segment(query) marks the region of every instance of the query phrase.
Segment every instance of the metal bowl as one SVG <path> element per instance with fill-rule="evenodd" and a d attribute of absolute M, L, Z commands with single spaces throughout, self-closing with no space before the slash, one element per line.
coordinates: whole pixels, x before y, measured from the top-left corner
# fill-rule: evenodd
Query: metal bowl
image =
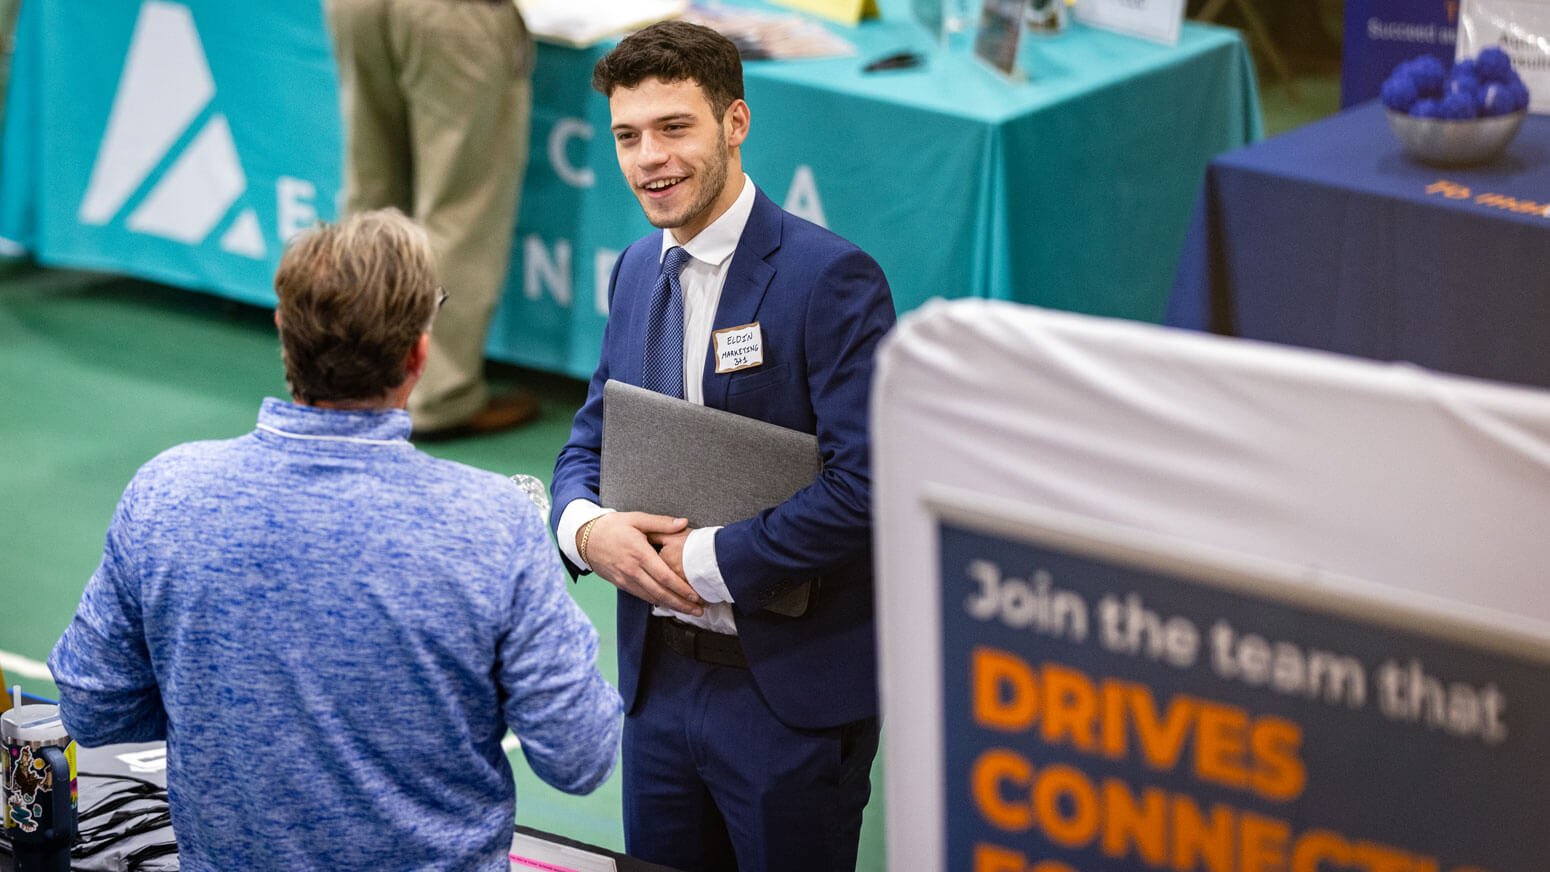
<path fill-rule="evenodd" d="M 1389 125 L 1402 144 L 1405 152 L 1418 161 L 1430 164 L 1455 167 L 1483 164 L 1499 156 L 1517 132 L 1526 114 L 1524 110 L 1505 115 L 1466 120 L 1452 120 L 1418 117 L 1386 109 Z"/>

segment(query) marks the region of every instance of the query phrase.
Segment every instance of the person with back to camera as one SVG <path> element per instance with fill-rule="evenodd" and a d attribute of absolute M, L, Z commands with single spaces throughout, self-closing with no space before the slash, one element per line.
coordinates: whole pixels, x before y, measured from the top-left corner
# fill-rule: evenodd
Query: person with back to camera
<path fill-rule="evenodd" d="M 896 318 L 890 291 L 877 262 L 848 241 L 781 210 L 742 173 L 741 149 L 751 127 L 737 49 L 717 32 L 678 20 L 643 28 L 595 64 L 593 86 L 607 96 L 621 172 L 652 224 L 663 229 L 631 244 L 614 265 L 601 358 L 554 472 L 551 524 L 573 570 L 594 572 L 617 587 L 620 685 L 626 708 L 623 756 L 625 833 L 630 854 L 685 870 L 833 870 L 854 868 L 878 736 L 868 443 L 868 393 L 876 347 Z M 816 435 L 823 467 L 817 479 L 778 506 L 724 527 L 690 529 L 683 519 L 600 507 L 598 494 L 604 383 L 611 378 Z M 712 346 L 729 329 L 753 340 L 762 365 L 720 372 Z M 800 616 L 779 615 L 765 606 L 806 580 L 815 580 Z"/>
<path fill-rule="evenodd" d="M 502 475 L 431 457 L 411 446 L 405 402 L 426 364 L 430 329 L 442 302 L 428 236 L 395 209 L 360 213 L 293 239 L 276 272 L 277 324 L 292 402 L 265 399 L 254 431 L 237 439 L 189 443 L 164 452 L 137 471 L 113 515 L 101 561 L 50 660 L 68 732 L 85 746 L 166 739 L 169 806 L 182 869 L 507 870 L 515 809 L 514 779 L 500 741 L 510 728 L 537 776 L 566 793 L 589 793 L 612 773 L 621 726 L 620 699 L 596 670 L 597 633 L 565 590 L 565 574 L 536 505 Z"/>

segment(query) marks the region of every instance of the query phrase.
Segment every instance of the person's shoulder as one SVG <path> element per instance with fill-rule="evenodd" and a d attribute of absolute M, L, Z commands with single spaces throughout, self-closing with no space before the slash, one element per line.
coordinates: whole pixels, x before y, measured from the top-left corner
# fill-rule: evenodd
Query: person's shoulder
<path fill-rule="evenodd" d="M 456 518 L 457 540 L 478 544 L 478 556 L 471 558 L 474 564 L 488 568 L 491 576 L 509 580 L 509 567 L 534 563 L 538 552 L 552 550 L 553 545 L 545 513 L 525 489 L 505 474 L 423 454 L 421 459 L 427 473 L 415 483 L 413 499 L 434 507 L 435 514 L 444 518 Z"/>
<path fill-rule="evenodd" d="M 477 503 L 487 503 L 495 507 L 506 508 L 525 498 L 520 489 L 506 476 L 496 472 L 449 459 L 436 457 L 416 450 L 416 462 L 424 466 L 428 474 L 438 480 L 442 488 L 457 494 L 463 499 Z"/>
<path fill-rule="evenodd" d="M 856 253 L 866 254 L 861 248 L 850 240 L 823 226 L 778 206 L 760 191 L 764 203 L 756 205 L 756 209 L 763 207 L 779 221 L 780 235 L 780 245 L 783 250 L 794 250 L 806 257 L 833 258 Z"/>
<path fill-rule="evenodd" d="M 547 525 L 543 514 L 523 489 L 505 474 L 430 455 L 417 451 L 414 462 L 419 468 L 412 480 L 416 500 L 423 500 L 436 506 L 438 513 L 457 516 L 464 527 L 477 537 L 490 537 L 491 543 L 510 538 L 522 539 L 536 530 L 547 536 Z"/>
<path fill-rule="evenodd" d="M 782 209 L 781 213 L 783 226 L 783 232 L 786 237 L 800 241 L 820 244 L 840 250 L 860 250 L 859 246 L 831 230 L 808 219 Z"/>
<path fill-rule="evenodd" d="M 203 440 L 181 443 L 164 450 L 145 462 L 136 473 L 136 479 L 154 480 L 164 478 L 177 478 L 223 467 L 230 462 L 233 455 L 252 434 L 239 437 L 216 440 Z"/>
<path fill-rule="evenodd" d="M 782 209 L 780 210 L 781 234 L 778 256 L 783 255 L 788 264 L 793 260 L 819 272 L 834 269 L 873 271 L 880 272 L 880 267 L 873 257 L 853 242 L 822 226 Z"/>
<path fill-rule="evenodd" d="M 125 499 L 144 512 L 156 512 L 158 507 L 183 505 L 192 500 L 196 501 L 225 487 L 235 472 L 244 467 L 240 446 L 250 435 L 235 438 L 186 442 L 165 449 L 142 464 L 125 487 Z"/>

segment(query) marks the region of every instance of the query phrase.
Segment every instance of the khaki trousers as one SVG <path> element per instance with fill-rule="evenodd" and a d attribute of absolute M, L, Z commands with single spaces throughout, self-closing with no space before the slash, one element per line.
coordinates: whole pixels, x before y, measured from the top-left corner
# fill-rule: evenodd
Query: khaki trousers
<path fill-rule="evenodd" d="M 346 147 L 343 207 L 348 212 L 395 206 L 429 230 L 447 300 L 434 321 L 428 366 L 408 405 L 416 430 L 427 431 L 458 425 L 482 409 L 490 393 L 483 377 L 483 354 L 491 319 L 506 284 L 517 208 L 529 144 L 533 43 L 512 1 L 500 0 L 327 0 L 325 6 L 338 65 Z"/>

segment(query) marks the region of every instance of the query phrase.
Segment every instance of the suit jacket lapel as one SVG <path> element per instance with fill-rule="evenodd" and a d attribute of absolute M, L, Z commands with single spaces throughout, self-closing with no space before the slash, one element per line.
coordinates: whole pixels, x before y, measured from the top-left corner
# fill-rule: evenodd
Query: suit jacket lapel
<path fill-rule="evenodd" d="M 637 291 L 625 299 L 631 299 L 631 311 L 627 322 L 631 327 L 627 355 L 622 372 L 616 372 L 613 376 L 634 385 L 641 385 L 643 378 L 644 353 L 651 301 L 655 285 L 660 273 L 662 234 L 668 231 L 660 230 L 650 237 L 651 241 L 642 253 L 640 265 L 637 269 L 621 271 L 620 282 L 633 281 Z M 620 299 L 621 295 L 616 292 L 615 299 Z"/>
<path fill-rule="evenodd" d="M 733 257 L 721 294 L 712 331 L 748 324 L 755 320 L 765 294 L 774 278 L 776 270 L 766 259 L 780 247 L 782 212 L 762 191 L 756 188 L 755 201 Z M 715 372 L 714 338 L 711 348 L 707 350 L 705 367 L 702 373 L 705 405 L 724 409 L 729 379 L 712 377 Z"/>

